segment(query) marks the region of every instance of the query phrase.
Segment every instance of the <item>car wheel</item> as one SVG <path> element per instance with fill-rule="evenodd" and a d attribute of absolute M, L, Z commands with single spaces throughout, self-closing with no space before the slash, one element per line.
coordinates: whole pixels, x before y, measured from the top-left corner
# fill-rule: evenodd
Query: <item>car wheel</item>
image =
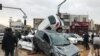
<path fill-rule="evenodd" d="M 17 47 L 21 49 L 23 47 L 21 45 L 17 45 L 19 46 Z"/>
<path fill-rule="evenodd" d="M 53 54 L 51 54 L 51 56 L 56 56 Z"/>
<path fill-rule="evenodd" d="M 34 51 L 39 52 L 41 51 L 37 44 L 37 43 L 34 42 Z"/>

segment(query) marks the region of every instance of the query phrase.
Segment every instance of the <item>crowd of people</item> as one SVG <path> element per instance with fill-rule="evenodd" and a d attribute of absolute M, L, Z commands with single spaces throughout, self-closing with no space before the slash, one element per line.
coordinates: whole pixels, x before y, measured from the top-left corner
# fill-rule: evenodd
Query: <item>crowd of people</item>
<path fill-rule="evenodd" d="M 99 55 L 100 49 L 99 51 L 100 47 L 100 38 L 99 34 L 95 34 L 95 36 L 93 32 L 90 36 L 87 31 L 83 36 L 83 44 L 87 51 L 88 50 L 90 49 L 89 44 L 90 43 L 92 45 L 95 52 L 95 56 L 99 56 Z"/>
<path fill-rule="evenodd" d="M 16 30 L 13 32 L 11 28 L 5 28 L 5 31 L 4 36 L 2 42 L 2 49 L 5 53 L 5 56 L 9 56 L 9 54 L 12 56 L 14 56 L 14 52 L 16 46 L 17 48 L 17 43 L 20 38 L 21 40 L 21 33 L 20 32 Z M 85 32 L 83 35 L 83 44 L 87 51 L 88 50 L 90 49 L 89 44 L 90 42 L 94 48 L 95 52 L 95 55 L 98 56 L 99 56 L 100 40 L 100 38 L 99 34 L 94 35 L 94 34 L 93 32 L 90 36 L 88 33 L 89 32 Z M 63 30 L 60 28 L 56 30 L 59 32 L 60 32 Z M 91 36 L 91 40 L 89 39 Z"/>

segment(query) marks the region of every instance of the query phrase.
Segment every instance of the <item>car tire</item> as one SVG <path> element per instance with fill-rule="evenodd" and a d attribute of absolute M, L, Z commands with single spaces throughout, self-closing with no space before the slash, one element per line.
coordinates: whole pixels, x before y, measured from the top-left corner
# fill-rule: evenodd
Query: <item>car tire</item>
<path fill-rule="evenodd" d="M 17 47 L 21 49 L 23 47 L 21 45 L 17 45 L 19 46 Z"/>
<path fill-rule="evenodd" d="M 49 55 L 52 56 L 56 56 L 53 54 Z"/>
<path fill-rule="evenodd" d="M 34 51 L 39 52 L 41 51 L 36 42 L 34 42 Z"/>
<path fill-rule="evenodd" d="M 81 41 L 78 41 L 78 44 L 81 44 Z"/>

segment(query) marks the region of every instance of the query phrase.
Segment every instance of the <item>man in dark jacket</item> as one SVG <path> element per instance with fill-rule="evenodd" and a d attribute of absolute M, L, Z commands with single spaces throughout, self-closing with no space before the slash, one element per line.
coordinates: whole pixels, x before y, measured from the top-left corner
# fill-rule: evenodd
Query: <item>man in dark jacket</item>
<path fill-rule="evenodd" d="M 86 49 L 87 50 L 91 49 L 90 48 L 88 42 L 89 44 L 89 37 L 90 37 L 88 33 L 89 32 L 86 32 L 83 37 L 84 38 L 83 42 Z"/>
<path fill-rule="evenodd" d="M 93 45 L 94 33 L 92 33 L 91 38 L 91 42 Z"/>
<path fill-rule="evenodd" d="M 5 53 L 5 56 L 9 56 L 9 54 L 12 56 L 14 56 L 14 51 L 15 47 L 17 44 L 17 39 L 13 36 L 12 29 L 11 28 L 7 28 L 6 27 L 5 32 L 2 42 L 2 49 Z"/>

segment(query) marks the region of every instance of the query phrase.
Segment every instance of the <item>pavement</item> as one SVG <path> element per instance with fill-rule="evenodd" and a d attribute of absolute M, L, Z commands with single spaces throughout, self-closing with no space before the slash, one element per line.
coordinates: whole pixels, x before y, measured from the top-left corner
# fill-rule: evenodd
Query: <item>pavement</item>
<path fill-rule="evenodd" d="M 32 55 L 28 55 L 28 53 L 32 52 L 24 49 L 18 49 L 17 47 L 18 54 L 17 52 L 16 56 L 46 56 L 44 54 L 40 53 Z M 1 50 L 1 43 L 0 45 L 0 56 L 4 56 L 4 52 Z"/>
<path fill-rule="evenodd" d="M 94 56 L 92 46 L 90 44 L 90 50 L 86 50 L 82 45 L 77 45 L 80 49 L 81 50 L 80 54 L 82 55 L 80 56 Z M 42 53 L 35 54 L 31 55 L 28 55 L 28 53 L 32 52 L 24 49 L 17 49 L 18 51 L 18 55 L 16 56 L 47 56 Z M 0 46 L 0 56 L 4 56 L 4 53 L 1 49 L 1 44 Z"/>

